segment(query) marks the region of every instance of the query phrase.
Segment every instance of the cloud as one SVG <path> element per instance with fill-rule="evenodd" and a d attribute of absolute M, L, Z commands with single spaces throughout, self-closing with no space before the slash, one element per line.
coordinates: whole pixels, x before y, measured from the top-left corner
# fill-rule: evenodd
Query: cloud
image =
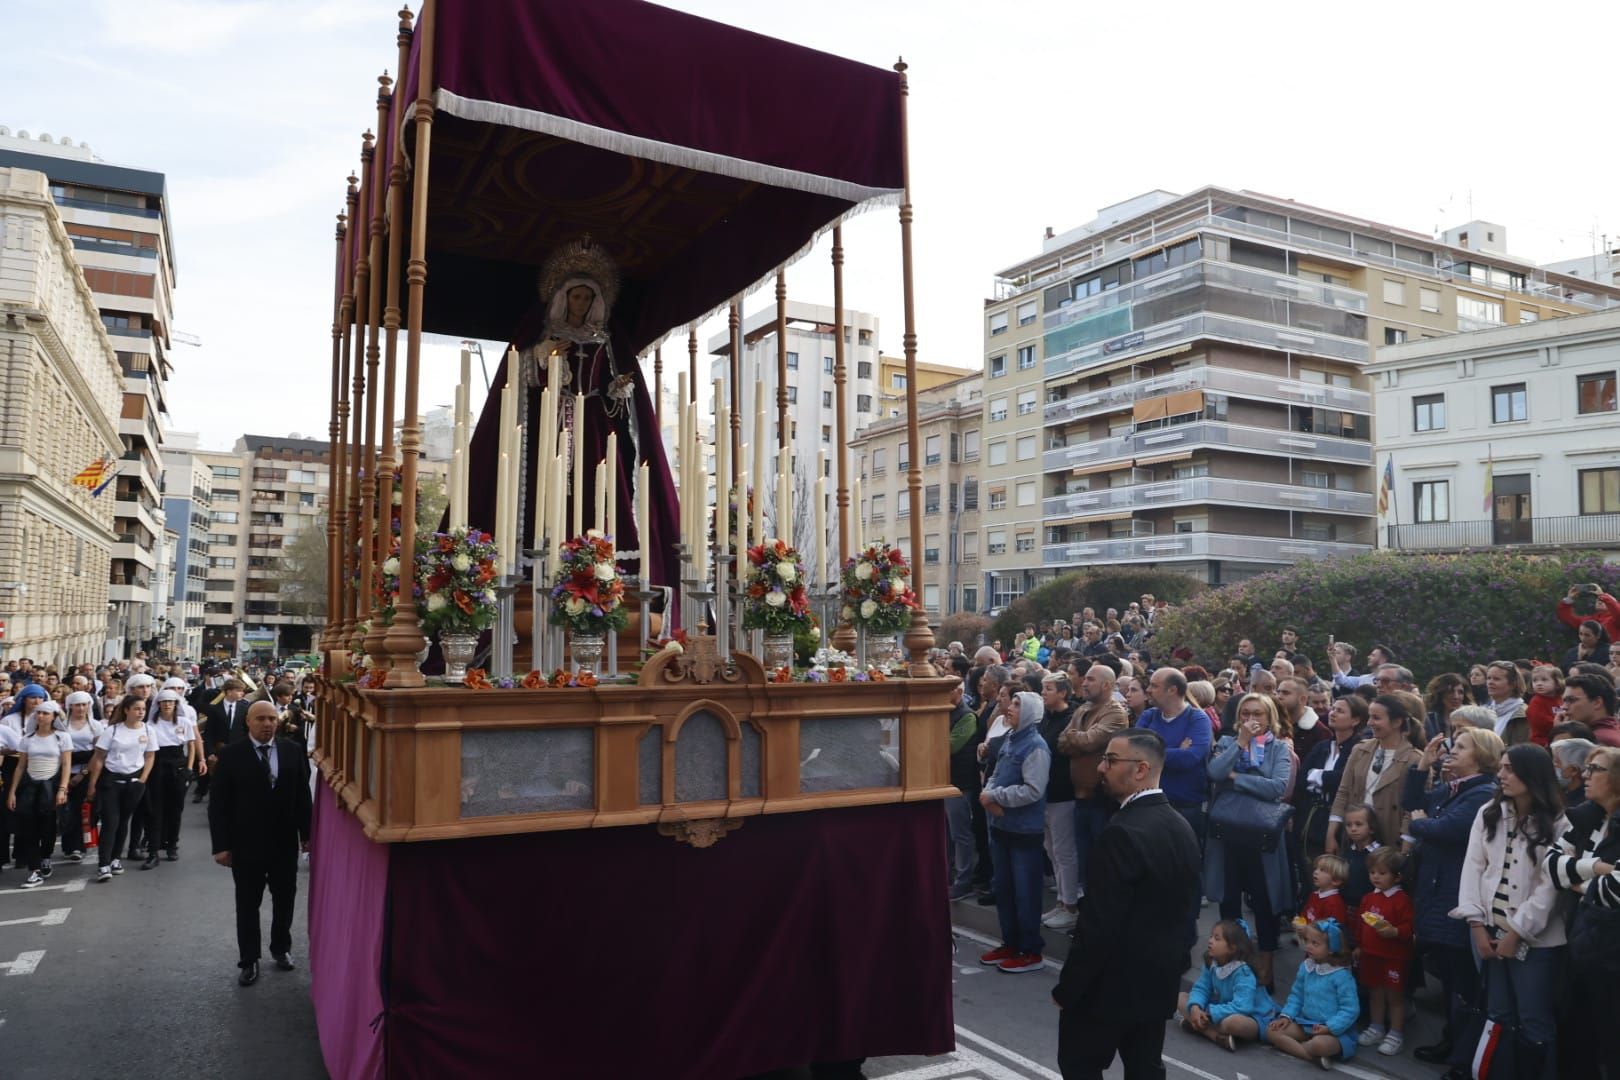
<path fill-rule="evenodd" d="M 96 5 L 104 41 L 117 42 L 121 49 L 185 55 L 210 51 L 230 45 L 250 26 L 271 19 L 275 5 L 259 2 L 222 3 L 217 0 L 146 0 L 138 5 L 123 0 L 102 0 Z"/>

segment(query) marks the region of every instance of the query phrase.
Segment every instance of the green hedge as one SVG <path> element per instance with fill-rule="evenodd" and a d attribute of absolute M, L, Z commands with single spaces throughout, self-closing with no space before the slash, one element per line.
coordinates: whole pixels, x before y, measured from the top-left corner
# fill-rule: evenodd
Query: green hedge
<path fill-rule="evenodd" d="M 991 640 L 999 640 L 1009 649 L 1016 634 L 1028 624 L 1038 625 L 1043 620 L 1066 620 L 1089 605 L 1101 617 L 1110 606 L 1122 611 L 1146 592 L 1177 605 L 1206 590 L 1206 584 L 1184 573 L 1168 570 L 1144 568 L 1106 568 L 1063 575 L 1039 586 L 1012 603 L 994 622 L 990 631 Z"/>
<path fill-rule="evenodd" d="M 1620 565 L 1606 563 L 1595 553 L 1573 553 L 1557 556 L 1521 556 L 1491 553 L 1455 555 L 1407 555 L 1380 552 L 1349 558 L 1306 563 L 1197 596 L 1165 616 L 1154 637 L 1152 651 L 1159 657 L 1183 648 L 1211 671 L 1224 666 L 1241 638 L 1252 638 L 1259 656 L 1267 659 L 1279 646 L 1281 628 L 1292 625 L 1300 631 L 1299 649 L 1311 656 L 1323 674 L 1328 636 L 1355 644 L 1361 662 L 1372 643 L 1387 643 L 1422 682 L 1443 671 L 1465 672 L 1470 665 L 1500 658 L 1537 658 L 1558 661 L 1575 641 L 1575 632 L 1556 620 L 1555 607 L 1572 583 L 1597 582 L 1612 594 L 1620 590 Z"/>

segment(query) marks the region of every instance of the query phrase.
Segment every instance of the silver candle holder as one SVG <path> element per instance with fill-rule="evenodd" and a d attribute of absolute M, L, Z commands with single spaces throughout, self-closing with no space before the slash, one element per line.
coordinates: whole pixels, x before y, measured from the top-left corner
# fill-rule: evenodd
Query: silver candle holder
<path fill-rule="evenodd" d="M 512 676 L 513 647 L 515 636 L 515 595 L 517 585 L 521 583 L 521 577 L 503 576 L 496 585 L 497 607 L 497 618 L 492 632 L 490 668 L 493 678 L 508 678 Z"/>
<path fill-rule="evenodd" d="M 716 598 L 715 623 L 718 655 L 722 662 L 730 662 L 732 644 L 731 599 L 729 567 L 737 559 L 730 552 L 715 555 L 717 577 L 715 594 Z"/>

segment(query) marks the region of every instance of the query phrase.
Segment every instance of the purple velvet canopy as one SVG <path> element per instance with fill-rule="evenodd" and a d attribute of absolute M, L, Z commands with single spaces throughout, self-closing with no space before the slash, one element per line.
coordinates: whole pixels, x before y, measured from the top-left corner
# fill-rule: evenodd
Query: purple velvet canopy
<path fill-rule="evenodd" d="M 620 367 L 630 367 L 648 344 L 720 307 L 802 251 L 817 234 L 864 204 L 898 199 L 904 182 L 898 74 L 636 0 L 554 3 L 531 0 L 439 0 L 434 9 L 433 118 L 429 179 L 424 329 L 430 333 L 508 341 L 522 349 L 541 336 L 544 302 L 536 292 L 538 269 L 554 249 L 587 234 L 617 261 L 623 283 L 610 322 Z M 657 436 L 643 439 L 642 454 L 651 468 L 656 583 L 673 581 L 677 503 Z M 497 409 L 485 409 L 471 442 L 469 521 L 493 524 Z M 396 107 L 407 114 L 418 93 L 423 34 L 418 33 Z M 655 431 L 651 397 L 638 370 L 636 409 L 643 433 Z M 408 156 L 415 153 L 414 119 L 383 134 L 385 156 L 401 135 Z M 627 451 L 620 465 L 620 507 L 629 508 L 634 464 Z M 619 548 L 641 546 L 631 530 L 620 527 Z M 493 385 L 505 384 L 504 364 Z"/>

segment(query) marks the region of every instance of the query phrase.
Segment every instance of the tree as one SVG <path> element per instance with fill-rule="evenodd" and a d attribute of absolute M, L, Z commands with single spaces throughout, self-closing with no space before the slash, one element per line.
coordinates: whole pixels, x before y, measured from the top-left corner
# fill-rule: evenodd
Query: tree
<path fill-rule="evenodd" d="M 438 530 L 449 503 L 449 498 L 445 479 L 439 476 L 419 475 L 416 511 L 417 532 L 433 532 Z M 400 489 L 396 488 L 396 499 Z"/>
<path fill-rule="evenodd" d="M 326 516 L 323 512 L 315 521 L 285 542 L 272 575 L 278 584 L 279 603 L 283 613 L 294 616 L 311 626 L 325 621 L 327 610 L 327 590 L 328 546 L 326 530 Z"/>

